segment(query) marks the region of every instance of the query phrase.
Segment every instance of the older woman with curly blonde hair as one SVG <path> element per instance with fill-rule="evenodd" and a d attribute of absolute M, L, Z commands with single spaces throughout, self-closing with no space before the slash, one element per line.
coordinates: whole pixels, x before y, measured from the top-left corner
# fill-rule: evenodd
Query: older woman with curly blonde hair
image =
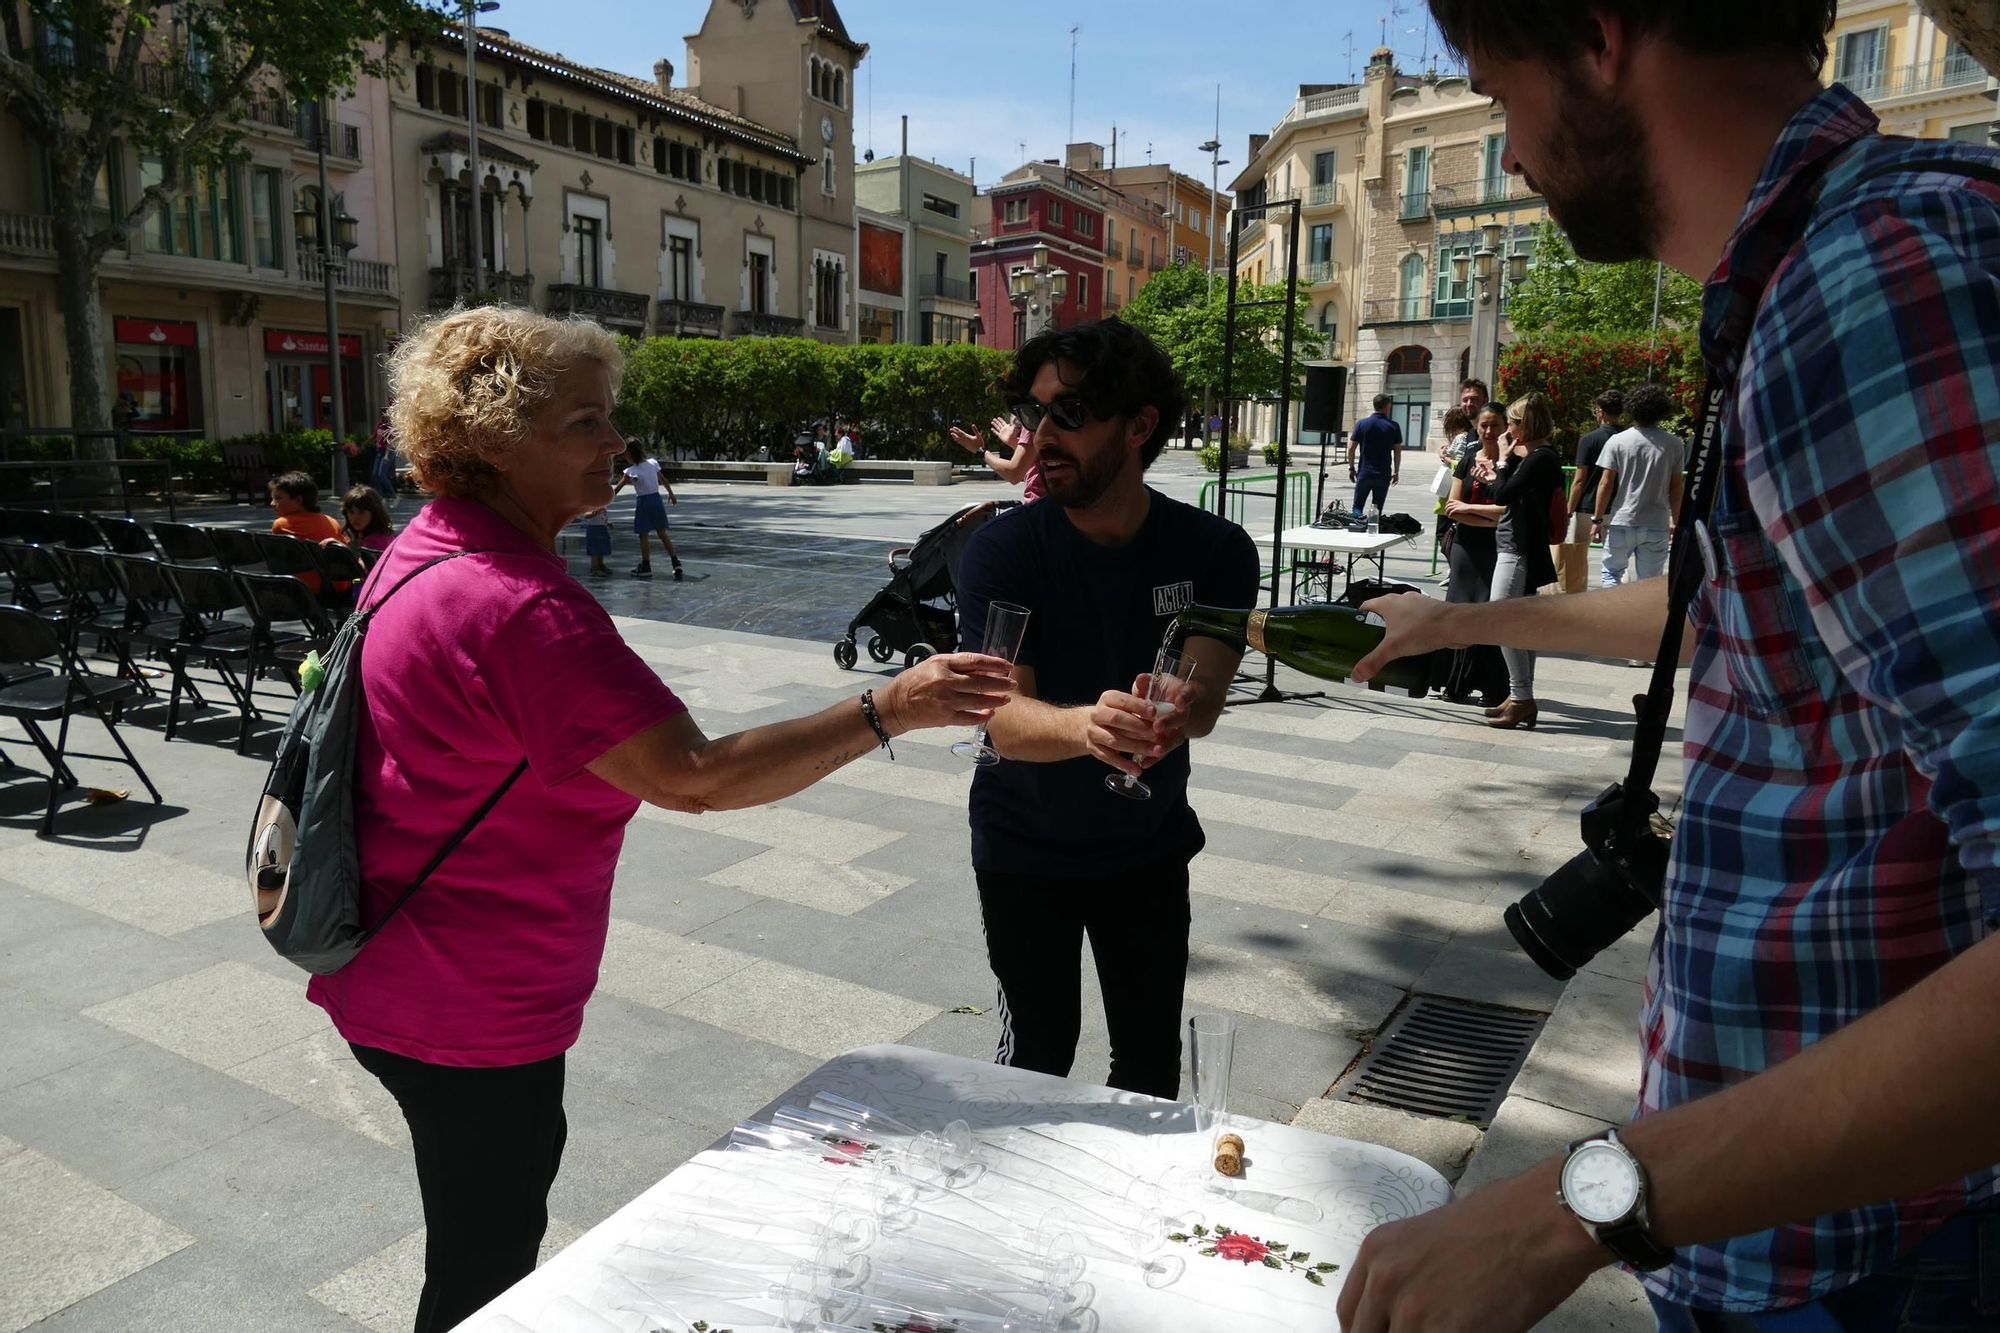
<path fill-rule="evenodd" d="M 448 847 L 421 890 L 346 968 L 313 980 L 308 993 L 399 1104 L 410 1128 L 429 1236 L 417 1330 L 450 1328 L 532 1269 L 547 1224 L 546 1201 L 565 1144 L 564 1054 L 577 1037 L 606 942 L 609 894 L 625 827 L 643 802 L 685 812 L 752 806 L 789 796 L 910 728 L 976 724 L 1005 702 L 1012 687 L 1005 661 L 967 653 L 935 657 L 880 688 L 803 718 L 710 740 L 554 552 L 557 534 L 576 517 L 609 502 L 621 439 L 609 422 L 623 363 L 614 339 L 597 327 L 507 308 L 451 312 L 404 340 L 390 360 L 394 431 L 421 484 L 438 496 L 409 522 L 372 575 L 360 605 L 382 603 L 365 638 L 355 806 L 366 918 L 375 920 Z M 488 811 L 454 847 L 451 841 L 483 805 Z"/>

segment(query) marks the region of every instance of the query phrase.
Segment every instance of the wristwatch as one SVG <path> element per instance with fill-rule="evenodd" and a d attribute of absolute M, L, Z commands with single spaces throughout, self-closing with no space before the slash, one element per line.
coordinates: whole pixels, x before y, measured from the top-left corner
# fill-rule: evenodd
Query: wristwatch
<path fill-rule="evenodd" d="M 1674 1253 L 1651 1234 L 1648 1212 L 1648 1181 L 1642 1165 L 1620 1139 L 1615 1129 L 1570 1143 L 1561 1171 L 1557 1197 L 1560 1204 L 1577 1218 L 1591 1238 L 1628 1266 L 1646 1272 L 1671 1264 Z"/>

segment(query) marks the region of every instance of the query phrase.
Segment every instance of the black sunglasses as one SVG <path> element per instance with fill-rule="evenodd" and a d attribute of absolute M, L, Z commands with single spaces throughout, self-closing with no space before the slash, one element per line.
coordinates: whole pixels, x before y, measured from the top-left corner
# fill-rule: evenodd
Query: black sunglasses
<path fill-rule="evenodd" d="M 1015 421 L 1032 435 L 1037 431 L 1044 418 L 1052 419 L 1057 427 L 1069 431 L 1081 430 L 1088 419 L 1088 411 L 1082 398 L 1073 395 L 1059 398 L 1045 405 L 1031 399 L 1014 404 L 1011 410 Z"/>

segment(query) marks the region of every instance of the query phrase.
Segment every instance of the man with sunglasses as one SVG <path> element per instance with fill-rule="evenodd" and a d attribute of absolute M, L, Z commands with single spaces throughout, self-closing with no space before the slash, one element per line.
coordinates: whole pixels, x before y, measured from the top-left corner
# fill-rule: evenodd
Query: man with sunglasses
<path fill-rule="evenodd" d="M 1042 334 L 1019 350 L 1005 387 L 1039 459 L 1046 500 L 982 529 L 966 547 L 959 576 L 961 643 L 982 643 L 988 604 L 1002 600 L 1029 608 L 1030 618 L 1014 671 L 1020 693 L 988 730 L 1001 761 L 976 772 L 970 801 L 971 842 L 989 961 L 999 982 L 1002 1023 L 998 1062 L 1057 1075 L 1069 1073 L 1080 1035 L 1080 944 L 1088 933 L 1105 998 L 1112 1087 L 1170 1098 L 1178 1094 L 1181 1014 L 1190 921 L 1188 865 L 1205 840 L 1187 797 L 1187 738 L 1209 734 L 1245 645 L 1200 636 L 1182 649 L 1196 663 L 1186 707 L 1162 711 L 1140 697 L 1174 616 L 1191 603 L 1236 607 L 1253 605 L 1261 573 L 1256 549 L 1240 527 L 1151 490 L 1144 478 L 1186 408 L 1186 396 L 1166 356 L 1145 334 L 1115 319 Z M 1111 770 L 1143 777 L 1151 798 L 1130 799 L 1106 788 Z"/>

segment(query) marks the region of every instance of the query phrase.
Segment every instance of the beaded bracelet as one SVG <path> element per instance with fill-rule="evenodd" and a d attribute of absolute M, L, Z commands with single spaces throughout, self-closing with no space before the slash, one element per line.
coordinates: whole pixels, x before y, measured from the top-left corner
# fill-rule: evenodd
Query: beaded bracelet
<path fill-rule="evenodd" d="M 881 721 L 873 699 L 873 690 L 865 690 L 861 698 L 861 708 L 865 719 L 880 741 L 880 747 L 888 752 L 892 763 L 895 759 L 889 737 Z"/>

